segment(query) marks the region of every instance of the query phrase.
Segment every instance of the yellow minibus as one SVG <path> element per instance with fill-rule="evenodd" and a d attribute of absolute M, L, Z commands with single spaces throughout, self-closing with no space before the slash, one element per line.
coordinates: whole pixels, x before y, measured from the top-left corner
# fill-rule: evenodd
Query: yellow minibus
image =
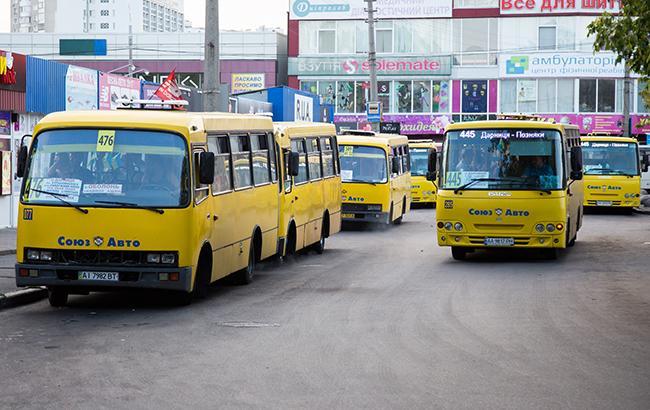
<path fill-rule="evenodd" d="M 584 206 L 593 207 L 614 207 L 625 208 L 629 210 L 640 205 L 641 173 L 647 171 L 648 167 L 647 158 L 640 158 L 639 147 L 637 139 L 612 136 L 584 136 L 581 138 L 584 164 L 584 181 L 585 187 Z"/>
<path fill-rule="evenodd" d="M 289 255 L 309 246 L 318 253 L 323 253 L 326 238 L 340 231 L 341 223 L 341 183 L 338 154 L 336 131 L 334 124 L 298 122 L 276 122 L 274 126 L 275 134 L 285 165 L 285 169 L 279 219 L 280 233 L 279 246 L 285 250 L 281 253 Z M 290 154 L 297 157 L 297 175 L 293 176 L 289 173 Z"/>
<path fill-rule="evenodd" d="M 432 140 L 409 140 L 410 169 L 411 173 L 411 199 L 413 204 L 426 204 L 435 205 L 436 199 L 436 185 L 425 177 L 428 171 L 428 160 L 430 153 L 439 149 L 436 143 Z"/>
<path fill-rule="evenodd" d="M 287 157 L 295 163 L 285 168 L 271 118 L 238 114 L 174 112 L 169 110 L 126 109 L 114 111 L 64 112 L 47 115 L 36 127 L 31 144 L 25 143 L 20 149 L 18 173 L 23 179 L 17 235 L 17 286 L 48 286 L 50 305 L 65 306 L 69 295 L 129 288 L 146 288 L 172 291 L 176 302 L 189 303 L 193 296 L 204 297 L 211 283 L 232 273 L 240 284 L 250 283 L 257 262 L 284 252 L 283 231 L 279 225 L 285 206 L 283 182 L 288 171 L 297 174 L 298 153 L 289 151 Z"/>
<path fill-rule="evenodd" d="M 579 132 L 576 126 L 558 124 L 536 120 L 513 120 L 506 115 L 497 120 L 458 123 L 447 126 L 438 179 L 437 214 L 437 237 L 439 245 L 451 247 L 453 258 L 460 260 L 477 248 L 538 248 L 550 258 L 557 258 L 559 249 L 574 245 L 582 221 L 583 209 L 582 161 Z M 430 158 L 430 178 L 435 174 L 436 160 Z"/>
<path fill-rule="evenodd" d="M 386 224 L 401 224 L 403 216 L 410 210 L 411 196 L 410 165 L 407 137 L 393 134 L 378 134 L 362 131 L 346 131 L 338 137 L 341 168 L 342 192 L 342 221 L 357 222 L 376 222 Z"/>

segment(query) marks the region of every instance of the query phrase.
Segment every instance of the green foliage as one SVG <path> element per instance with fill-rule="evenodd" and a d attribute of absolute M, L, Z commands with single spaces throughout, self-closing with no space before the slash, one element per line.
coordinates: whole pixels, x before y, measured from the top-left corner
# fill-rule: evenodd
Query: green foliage
<path fill-rule="evenodd" d="M 622 2 L 620 15 L 614 16 L 606 12 L 588 25 L 588 36 L 595 35 L 594 51 L 610 50 L 617 54 L 617 62 L 626 61 L 630 70 L 643 76 L 647 79 L 650 75 L 650 0 L 626 0 Z M 646 82 L 646 87 L 642 94 L 647 104 L 650 105 L 650 91 L 649 86 L 650 82 Z"/>

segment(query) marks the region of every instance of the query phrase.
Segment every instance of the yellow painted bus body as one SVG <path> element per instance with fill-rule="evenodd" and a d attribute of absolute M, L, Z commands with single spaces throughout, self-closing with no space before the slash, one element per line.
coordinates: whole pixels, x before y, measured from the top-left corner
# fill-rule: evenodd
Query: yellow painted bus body
<path fill-rule="evenodd" d="M 283 153 L 298 149 L 300 154 L 301 175 L 289 178 L 286 165 L 283 165 L 285 178 L 280 201 L 279 226 L 280 246 L 284 249 L 284 253 L 292 253 L 315 244 L 340 231 L 341 225 L 341 184 L 336 137 L 336 130 L 333 124 L 294 122 L 275 122 L 274 127 L 276 140 Z M 316 152 L 318 148 L 321 152 L 320 159 Z M 281 155 L 284 164 L 287 156 Z"/>
<path fill-rule="evenodd" d="M 410 164 L 408 158 L 408 139 L 404 136 L 388 134 L 379 134 L 375 135 L 338 135 L 342 182 L 342 220 L 350 222 L 370 222 L 388 224 L 401 222 L 404 215 L 409 211 L 411 202 L 411 187 Z M 376 149 L 381 156 L 386 174 L 376 182 L 358 182 L 346 181 L 347 172 L 351 177 L 353 171 L 345 166 L 348 160 L 358 149 Z M 398 158 L 399 168 L 398 172 L 391 172 L 393 157 Z"/>
<path fill-rule="evenodd" d="M 631 138 L 608 136 L 583 136 L 581 138 L 585 159 L 584 192 L 584 206 L 593 207 L 602 207 L 631 208 L 640 206 L 641 178 L 638 142 L 635 138 Z M 613 172 L 606 175 L 591 173 L 588 166 L 591 146 L 595 144 L 603 148 L 594 148 L 606 150 L 615 149 L 612 145 L 634 147 L 627 164 L 630 172 L 627 176 Z M 607 160 L 606 156 L 600 159 Z"/>
<path fill-rule="evenodd" d="M 97 148 L 84 146 L 99 157 L 107 153 L 100 152 L 100 139 L 107 130 L 115 136 L 115 154 L 120 151 L 120 132 L 127 138 L 132 132 L 153 132 L 181 138 L 185 157 L 189 197 L 183 205 L 169 207 L 151 207 L 100 205 L 78 205 L 81 210 L 57 201 L 31 204 L 23 186 L 17 234 L 17 253 L 16 276 L 18 286 L 46 286 L 72 293 L 127 288 L 145 288 L 171 290 L 189 294 L 195 289 L 199 270 L 204 285 L 247 268 L 251 260 L 259 261 L 284 252 L 282 241 L 286 228 L 278 229 L 285 207 L 282 195 L 283 159 L 275 154 L 282 141 L 276 142 L 272 119 L 259 116 L 217 113 L 193 113 L 147 110 L 118 110 L 114 111 L 68 112 L 47 115 L 36 127 L 30 153 L 34 151 L 41 137 L 49 132 L 71 132 L 81 130 L 97 140 Z M 213 152 L 215 156 L 215 182 L 211 185 L 199 184 L 199 175 L 201 152 Z M 114 272 L 120 280 L 87 280 L 80 277 L 82 271 L 103 277 Z M 174 263 L 149 262 L 149 254 L 158 254 L 158 261 L 165 255 L 174 255 Z M 336 179 L 332 178 L 328 199 L 340 199 Z M 131 149 L 135 152 L 163 152 L 144 143 Z M 72 143 L 51 148 L 62 151 L 79 149 Z M 27 259 L 29 255 L 46 255 L 47 260 Z M 111 169 L 110 161 L 104 159 L 104 170 Z M 338 227 L 335 221 L 330 225 L 333 233 Z M 335 210 L 335 200 L 328 203 Z"/>
<path fill-rule="evenodd" d="M 427 153 L 433 150 L 438 150 L 439 146 L 432 140 L 409 140 L 409 146 L 411 162 L 411 199 L 413 204 L 428 204 L 435 205 L 436 201 L 436 195 L 437 189 L 433 181 L 428 180 L 426 177 L 426 159 L 427 155 L 420 155 L 424 158 L 418 158 L 415 161 L 424 162 L 422 166 L 417 168 L 425 171 L 423 172 L 414 173 L 414 154 L 417 151 L 426 151 Z"/>
<path fill-rule="evenodd" d="M 572 244 L 582 223 L 583 182 L 579 179 L 573 180 L 568 176 L 569 147 L 579 147 L 579 130 L 574 126 L 532 121 L 482 121 L 452 124 L 447 127 L 446 136 L 453 131 L 475 130 L 477 139 L 482 130 L 555 130 L 561 134 L 562 154 L 559 159 L 563 177 L 561 188 L 545 192 L 541 190 L 513 189 L 471 189 L 457 191 L 445 188 L 440 174 L 436 210 L 436 221 L 437 238 L 439 246 L 451 246 L 455 259 L 463 259 L 465 251 L 469 252 L 475 249 L 503 245 L 510 248 L 542 248 L 551 249 L 564 248 Z M 446 172 L 448 157 L 448 140 L 444 142 L 441 174 Z"/>

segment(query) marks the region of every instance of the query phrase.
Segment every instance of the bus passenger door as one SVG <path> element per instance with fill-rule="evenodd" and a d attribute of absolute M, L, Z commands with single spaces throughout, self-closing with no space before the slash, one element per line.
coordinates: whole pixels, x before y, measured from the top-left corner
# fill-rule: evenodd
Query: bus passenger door
<path fill-rule="evenodd" d="M 292 213 L 296 226 L 296 250 L 302 249 L 305 245 L 305 230 L 310 218 L 310 203 L 309 192 L 310 186 L 309 182 L 308 163 L 306 148 L 304 139 L 291 139 L 291 145 L 292 151 L 299 153 L 300 158 L 299 165 L 299 171 L 297 176 L 293 177 L 293 186 L 290 201 L 292 209 Z"/>

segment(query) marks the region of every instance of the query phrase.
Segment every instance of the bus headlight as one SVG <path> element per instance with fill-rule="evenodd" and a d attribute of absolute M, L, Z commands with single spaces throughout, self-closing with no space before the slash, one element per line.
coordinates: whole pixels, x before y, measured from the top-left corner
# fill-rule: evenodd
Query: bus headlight
<path fill-rule="evenodd" d="M 52 252 L 50 251 L 41 251 L 40 254 L 40 260 L 45 261 L 52 261 Z"/>
<path fill-rule="evenodd" d="M 546 230 L 549 232 L 554 232 L 556 228 L 555 227 L 553 224 L 547 224 L 546 226 Z"/>
<path fill-rule="evenodd" d="M 147 254 L 147 263 L 160 263 L 160 254 L 154 253 L 151 253 Z"/>
<path fill-rule="evenodd" d="M 438 221 L 437 226 L 439 229 L 443 229 L 444 228 L 444 224 L 443 222 L 439 222 Z"/>
<path fill-rule="evenodd" d="M 449 231 L 453 230 L 452 229 L 452 223 L 450 222 L 446 222 L 444 225 L 445 229 Z"/>
<path fill-rule="evenodd" d="M 461 231 L 463 230 L 463 226 L 462 223 L 458 222 L 457 221 L 454 225 L 454 229 L 457 231 Z"/>
<path fill-rule="evenodd" d="M 175 255 L 173 254 L 162 254 L 161 257 L 161 263 L 166 264 L 171 264 L 175 263 Z"/>
<path fill-rule="evenodd" d="M 27 258 L 31 260 L 40 260 L 40 253 L 38 250 L 32 249 L 28 249 L 27 252 Z"/>
<path fill-rule="evenodd" d="M 543 224 L 539 224 L 535 225 L 535 230 L 540 233 L 544 232 L 544 228 L 545 229 Z"/>

